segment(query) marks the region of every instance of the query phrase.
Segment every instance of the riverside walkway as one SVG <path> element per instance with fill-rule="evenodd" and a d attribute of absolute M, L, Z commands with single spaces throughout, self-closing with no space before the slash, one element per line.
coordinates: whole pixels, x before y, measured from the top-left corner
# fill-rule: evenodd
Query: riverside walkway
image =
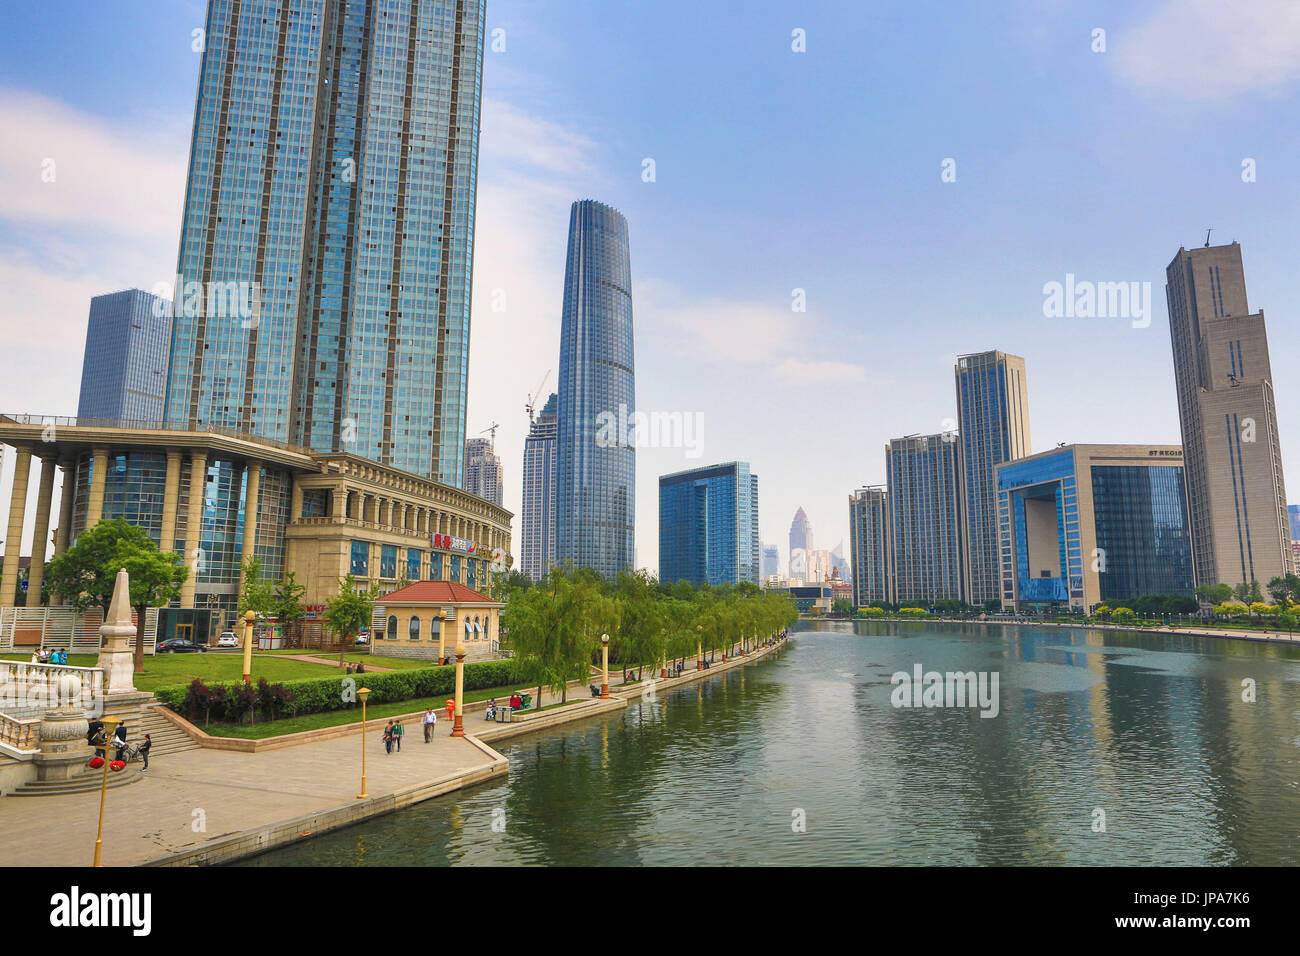
<path fill-rule="evenodd" d="M 208 747 L 158 756 L 145 774 L 133 763 L 123 773 L 140 774 L 140 781 L 107 792 L 102 860 L 106 866 L 215 864 L 232 860 L 380 815 L 509 773 L 507 761 L 485 741 L 552 728 L 624 707 L 628 699 L 646 693 L 645 683 L 611 688 L 612 699 L 596 707 L 560 708 L 540 715 L 536 723 L 489 724 L 481 719 L 482 701 L 465 714 L 466 737 L 451 738 L 451 722 L 439 719 L 434 742 L 425 745 L 421 725 L 408 718 L 403 752 L 386 753 L 381 738 L 386 718 L 368 720 L 365 741 L 368 799 L 360 800 L 360 725 L 350 725 L 354 732 L 282 748 L 249 753 Z M 34 798 L 0 798 L 0 866 L 89 866 L 93 858 L 100 794 L 92 792 Z M 657 694 L 759 660 L 785 644 L 781 641 L 698 672 L 692 668 L 663 682 L 653 671 Z M 571 685 L 574 700 L 586 685 Z"/>

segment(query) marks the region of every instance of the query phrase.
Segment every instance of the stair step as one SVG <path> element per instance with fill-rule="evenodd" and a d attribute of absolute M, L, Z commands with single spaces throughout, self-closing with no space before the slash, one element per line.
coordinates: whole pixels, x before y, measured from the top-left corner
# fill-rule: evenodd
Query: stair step
<path fill-rule="evenodd" d="M 99 774 L 88 773 L 81 777 L 63 781 L 35 781 L 26 783 L 12 792 L 9 796 L 45 796 L 84 793 L 99 790 L 103 782 Z M 107 789 L 113 789 L 128 785 L 139 781 L 143 777 L 139 771 L 128 769 L 116 774 L 110 774 L 107 783 Z"/>

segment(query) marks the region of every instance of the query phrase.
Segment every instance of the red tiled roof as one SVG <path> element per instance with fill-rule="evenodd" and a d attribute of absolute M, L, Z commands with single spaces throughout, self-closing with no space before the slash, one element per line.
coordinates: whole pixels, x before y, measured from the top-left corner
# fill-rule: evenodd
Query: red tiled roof
<path fill-rule="evenodd" d="M 377 599 L 377 603 L 386 605 L 407 603 L 418 604 L 459 604 L 470 603 L 493 604 L 500 603 L 463 584 L 446 581 L 420 581 L 392 592 Z"/>

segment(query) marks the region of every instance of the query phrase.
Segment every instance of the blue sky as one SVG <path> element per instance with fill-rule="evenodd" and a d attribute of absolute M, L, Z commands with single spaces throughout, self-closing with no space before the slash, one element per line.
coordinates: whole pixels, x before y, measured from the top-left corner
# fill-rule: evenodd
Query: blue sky
<path fill-rule="evenodd" d="M 1296 174 L 1300 5 L 1288 0 L 1092 3 L 1045 0 L 968 3 L 595 2 L 488 0 L 488 28 L 504 30 L 505 51 L 486 52 L 468 434 L 498 422 L 508 507 L 517 511 L 526 398 L 546 372 L 555 387 L 568 203 L 594 197 L 620 208 L 631 224 L 639 408 L 701 415 L 704 441 L 698 459 L 679 449 L 643 449 L 638 458 L 638 560 L 657 566 L 657 475 L 717 461 L 747 459 L 759 475 L 763 540 L 784 545 L 793 511 L 805 506 L 819 547 L 846 540 L 848 492 L 883 479 L 883 442 L 907 433 L 940 431 L 954 414 L 952 366 L 955 355 L 995 347 L 1027 358 L 1034 450 L 1064 441 L 1179 442 L 1162 273 L 1179 247 L 1238 239 L 1243 246 L 1250 305 L 1267 315 L 1290 500 L 1300 499 L 1300 391 L 1291 372 L 1300 353 Z M 74 413 L 89 295 L 166 280 L 173 269 L 199 58 L 189 47 L 204 4 L 145 2 L 9 6 L 0 52 L 0 350 L 8 353 L 0 409 L 55 414 Z M 1071 274 L 1093 281 L 1150 281 L 1156 304 L 1149 329 L 1122 319 L 1045 319 L 1043 285 Z M 57 181 L 41 183 L 40 162 L 55 159 Z M 956 160 L 956 182 L 941 182 L 941 162 Z M 805 290 L 807 311 L 791 311 L 793 289 Z M 806 53 L 791 50 L 793 30 L 805 31 Z M 1244 159 L 1255 160 L 1256 182 L 1242 182 Z M 1105 29 L 1106 51 L 1092 52 L 1094 29 Z M 654 182 L 641 178 L 645 158 L 655 160 Z M 0 481 L 5 509 L 11 467 Z"/>

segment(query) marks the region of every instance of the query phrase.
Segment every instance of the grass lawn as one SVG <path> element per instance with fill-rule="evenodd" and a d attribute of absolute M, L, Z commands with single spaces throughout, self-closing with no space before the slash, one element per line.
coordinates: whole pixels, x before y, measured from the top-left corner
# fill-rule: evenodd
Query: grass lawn
<path fill-rule="evenodd" d="M 187 686 L 197 677 L 208 683 L 239 681 L 242 675 L 243 659 L 239 654 L 190 653 L 186 654 L 165 654 L 145 657 L 143 672 L 135 674 L 134 683 L 139 690 L 153 692 L 165 687 Z M 283 659 L 270 655 L 254 654 L 252 673 L 254 684 L 260 677 L 275 682 L 336 676 L 339 672 L 338 666 Z M 93 667 L 98 659 L 93 655 L 69 655 L 69 665 Z M 4 654 L 0 657 L 12 660 L 31 660 L 29 654 Z"/>
<path fill-rule="evenodd" d="M 205 728 L 201 722 L 195 724 L 212 736 L 246 739 L 265 739 L 270 737 L 355 723 L 361 720 L 360 705 L 349 709 L 281 719 L 252 725 L 234 725 L 214 722 Z M 367 723 L 413 712 L 432 706 L 438 711 L 440 720 L 446 720 L 445 704 L 447 697 L 435 700 L 416 699 L 366 706 Z M 507 699 L 517 688 L 516 684 L 464 692 L 464 699 L 467 704 L 492 698 Z"/>

